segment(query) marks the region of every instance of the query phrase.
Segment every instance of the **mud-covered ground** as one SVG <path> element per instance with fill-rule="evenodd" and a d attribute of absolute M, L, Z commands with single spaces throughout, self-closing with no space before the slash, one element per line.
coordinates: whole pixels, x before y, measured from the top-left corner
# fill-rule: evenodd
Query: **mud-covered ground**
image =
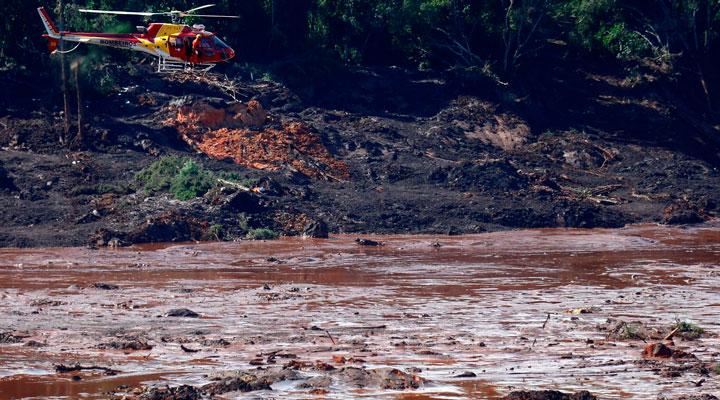
<path fill-rule="evenodd" d="M 254 98 L 268 114 L 258 123 L 244 121 L 226 93 L 204 81 L 146 73 L 130 75 L 119 70 L 116 90 L 107 96 L 84 101 L 84 144 L 65 147 L 56 142 L 62 130 L 59 98 L 46 94 L 40 82 L 0 80 L 4 92 L 15 94 L 0 98 L 0 246 L 96 245 L 241 238 L 244 228 L 266 227 L 287 235 L 323 236 L 325 223 L 331 233 L 472 233 L 522 227 L 617 227 L 636 222 L 700 223 L 717 215 L 720 185 L 718 131 L 712 120 L 687 110 L 679 97 L 668 91 L 667 79 L 648 69 L 599 71 L 567 65 L 508 87 L 473 71 L 411 72 L 395 69 L 356 69 L 337 71 L 306 85 L 289 87 L 240 75 L 234 80 L 235 96 L 245 104 Z M 232 173 L 256 184 L 248 193 L 231 185 L 194 200 L 179 201 L 166 194 L 150 194 L 138 189 L 135 174 L 163 155 L 188 156 L 218 174 Z M 208 111 L 225 113 L 217 120 L 204 119 Z M 210 81 L 225 82 L 220 76 L 209 75 Z M 186 113 L 200 110 L 194 120 Z"/>
<path fill-rule="evenodd" d="M 119 249 L 0 249 L 0 398 L 196 399 L 207 398 L 459 399 L 566 400 L 617 399 L 713 399 L 720 390 L 720 316 L 720 229 L 716 226 L 674 228 L 651 225 L 620 229 L 511 231 L 465 236 L 371 236 L 384 246 L 360 246 L 352 235 L 325 240 L 290 238 L 266 242 L 148 245 Z M 522 390 L 560 391 L 530 394 Z"/>

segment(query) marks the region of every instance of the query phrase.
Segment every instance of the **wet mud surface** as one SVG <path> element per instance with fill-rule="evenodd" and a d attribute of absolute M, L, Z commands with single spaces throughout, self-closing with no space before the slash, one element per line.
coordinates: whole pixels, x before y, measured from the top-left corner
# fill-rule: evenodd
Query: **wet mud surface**
<path fill-rule="evenodd" d="M 718 394 L 720 386 L 714 367 L 720 348 L 720 228 L 707 225 L 693 228 L 641 226 L 612 230 L 552 230 L 503 232 L 466 236 L 368 236 L 382 246 L 362 246 L 350 235 L 321 240 L 290 238 L 268 242 L 150 245 L 119 249 L 2 249 L 0 257 L 0 398 L 77 398 L 201 398 L 276 398 L 499 399 L 516 390 L 559 390 L 569 393 L 586 390 L 603 399 L 677 397 L 683 394 Z M 670 340 L 662 341 L 678 320 L 689 320 L 704 329 L 699 335 L 678 331 Z M 660 350 L 643 356 L 646 346 L 655 342 Z M 663 358 L 665 348 L 674 355 Z"/>

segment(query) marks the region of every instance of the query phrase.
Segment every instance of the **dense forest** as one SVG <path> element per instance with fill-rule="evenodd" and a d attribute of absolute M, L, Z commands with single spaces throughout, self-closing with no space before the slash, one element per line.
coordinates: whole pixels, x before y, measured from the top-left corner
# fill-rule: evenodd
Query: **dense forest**
<path fill-rule="evenodd" d="M 716 110 L 719 102 L 720 78 L 717 67 L 720 56 L 720 0 L 639 0 L 630 2 L 618 0 L 422 0 L 252 0 L 240 1 L 218 0 L 213 12 L 239 15 L 242 19 L 204 21 L 238 51 L 238 61 L 263 63 L 310 58 L 318 63 L 337 62 L 342 64 L 389 65 L 420 69 L 475 68 L 504 82 L 522 79 L 524 70 L 541 68 L 549 63 L 546 56 L 550 54 L 596 62 L 650 63 L 676 77 L 683 88 L 689 89 L 705 111 Z M 48 59 L 41 35 L 42 28 L 34 9 L 41 5 L 53 10 L 63 28 L 70 30 L 127 32 L 146 22 L 139 17 L 87 16 L 76 11 L 83 7 L 114 10 L 154 11 L 191 8 L 200 4 L 192 1 L 101 0 L 44 2 L 21 0 L 3 1 L 5 15 L 0 26 L 0 67 L 4 71 L 20 72 L 45 67 Z M 113 52 L 113 57 L 128 57 Z"/>

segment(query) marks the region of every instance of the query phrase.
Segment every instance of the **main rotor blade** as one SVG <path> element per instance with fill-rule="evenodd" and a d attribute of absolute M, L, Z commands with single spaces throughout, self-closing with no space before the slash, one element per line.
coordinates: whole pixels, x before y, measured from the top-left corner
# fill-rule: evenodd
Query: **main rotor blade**
<path fill-rule="evenodd" d="M 183 17 L 194 17 L 213 18 L 229 18 L 238 19 L 242 17 L 238 16 L 220 15 L 203 15 L 195 14 L 192 14 L 188 15 L 183 15 Z"/>
<path fill-rule="evenodd" d="M 215 4 L 210 4 L 201 6 L 185 11 L 184 14 L 187 14 L 192 13 L 199 10 L 215 6 Z"/>
<path fill-rule="evenodd" d="M 80 9 L 77 11 L 85 13 L 102 14 L 128 15 L 151 16 L 165 14 L 165 13 L 140 12 L 117 11 L 94 10 L 88 9 Z"/>

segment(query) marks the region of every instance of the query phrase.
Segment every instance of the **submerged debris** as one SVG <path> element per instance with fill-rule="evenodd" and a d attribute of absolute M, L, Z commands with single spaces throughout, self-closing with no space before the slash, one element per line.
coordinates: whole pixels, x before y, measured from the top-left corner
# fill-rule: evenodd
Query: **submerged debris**
<path fill-rule="evenodd" d="M 144 393 L 140 397 L 141 400 L 198 400 L 203 398 L 203 391 L 195 387 L 187 385 L 176 387 L 153 388 Z"/>
<path fill-rule="evenodd" d="M 572 394 L 569 394 L 553 390 L 543 390 L 541 391 L 515 391 L 504 397 L 503 400 L 597 400 L 598 398 L 587 391 L 583 391 Z"/>
<path fill-rule="evenodd" d="M 166 314 L 167 317 L 178 317 L 193 318 L 197 318 L 201 315 L 189 309 L 183 308 L 179 308 L 181 309 L 173 309 L 169 310 Z"/>

